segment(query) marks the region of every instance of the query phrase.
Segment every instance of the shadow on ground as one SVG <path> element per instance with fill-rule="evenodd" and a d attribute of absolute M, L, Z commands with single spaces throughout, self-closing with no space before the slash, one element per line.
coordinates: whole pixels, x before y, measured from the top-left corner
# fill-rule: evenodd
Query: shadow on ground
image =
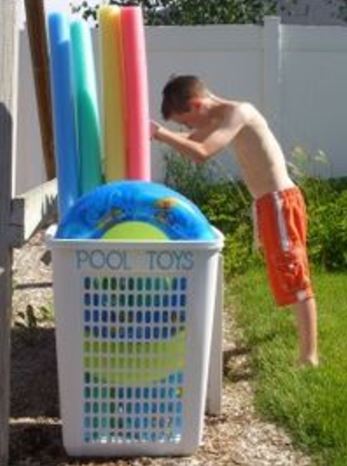
<path fill-rule="evenodd" d="M 65 454 L 62 444 L 62 435 L 59 414 L 58 387 L 55 342 L 55 333 L 53 328 L 41 328 L 13 327 L 11 335 L 11 368 L 10 433 L 10 466 L 31 465 L 57 465 L 69 460 Z"/>

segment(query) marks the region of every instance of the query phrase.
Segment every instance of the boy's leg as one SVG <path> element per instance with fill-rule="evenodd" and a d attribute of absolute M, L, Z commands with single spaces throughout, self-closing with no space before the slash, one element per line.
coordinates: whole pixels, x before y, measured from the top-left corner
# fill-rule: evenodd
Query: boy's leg
<path fill-rule="evenodd" d="M 299 346 L 300 355 L 299 359 L 301 364 L 316 366 L 318 365 L 318 355 L 317 332 L 317 317 L 316 302 L 314 298 L 310 298 L 306 300 L 293 305 L 296 312 L 297 324 L 298 328 Z"/>

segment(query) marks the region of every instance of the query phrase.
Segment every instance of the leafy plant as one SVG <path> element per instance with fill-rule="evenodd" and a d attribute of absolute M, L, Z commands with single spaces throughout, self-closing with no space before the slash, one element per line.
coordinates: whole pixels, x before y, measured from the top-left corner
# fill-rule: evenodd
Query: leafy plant
<path fill-rule="evenodd" d="M 19 312 L 16 317 L 15 325 L 18 327 L 23 327 L 31 329 L 40 327 L 52 322 L 53 322 L 54 318 L 54 312 L 52 304 L 48 304 L 47 306 L 41 306 L 35 309 L 31 304 L 27 304 L 25 312 Z"/>
<path fill-rule="evenodd" d="M 331 177 L 331 168 L 329 159 L 324 151 L 320 150 L 312 154 L 303 147 L 298 145 L 294 147 L 290 155 L 290 159 L 287 163 L 292 176 L 300 184 L 303 180 L 314 177 L 315 178 L 320 178 L 321 171 L 322 172 Z"/>
<path fill-rule="evenodd" d="M 322 151 L 312 154 L 300 146 L 296 146 L 293 150 L 289 164 L 291 175 L 302 189 L 307 200 L 309 223 L 309 253 L 312 262 L 329 270 L 347 270 L 347 178 L 331 179 L 323 179 L 319 173 L 328 168 L 328 176 L 331 172 L 329 160 L 326 154 Z"/>
<path fill-rule="evenodd" d="M 195 164 L 184 158 L 176 155 L 174 152 L 167 152 L 164 156 L 166 167 L 164 182 L 167 185 L 176 189 L 188 197 L 194 202 L 198 204 L 205 202 L 207 196 L 206 187 L 212 183 L 212 173 L 208 164 Z"/>
<path fill-rule="evenodd" d="M 227 177 L 217 176 L 213 161 L 198 165 L 192 163 L 174 153 L 170 153 L 165 155 L 166 169 L 165 184 L 180 192 L 197 204 L 213 225 L 222 231 L 226 237 L 225 256 L 226 273 L 237 273 L 244 272 L 251 265 L 259 261 L 259 256 L 253 252 L 253 229 L 251 215 L 251 206 L 252 200 L 243 183 L 239 181 L 231 182 Z M 302 189 L 307 203 L 309 222 L 309 252 L 311 263 L 329 270 L 347 270 L 347 178 L 333 179 L 324 179 L 319 176 L 319 166 L 329 167 L 329 162 L 323 152 L 311 155 L 302 148 L 295 148 L 290 161 L 290 171 L 296 182 Z M 308 173 L 316 173 L 315 177 Z"/>
<path fill-rule="evenodd" d="M 251 23 L 261 23 L 265 15 L 276 14 L 276 8 L 277 0 L 216 0 L 209 2 L 196 0 L 111 0 L 108 3 L 120 6 L 131 5 L 141 5 L 143 9 L 146 24 L 151 25 L 164 25 L 229 24 L 236 23 L 240 24 Z M 74 12 L 80 12 L 86 20 L 90 20 L 97 21 L 97 10 L 100 2 L 94 2 L 91 6 L 90 2 L 83 0 L 78 4 L 74 3 L 70 5 Z"/>
<path fill-rule="evenodd" d="M 265 15 L 276 13 L 276 0 L 215 0 L 212 2 L 202 2 L 199 0 L 177 0 L 173 2 L 170 0 L 160 2 L 166 9 L 166 15 L 162 14 L 159 20 L 158 15 L 148 15 L 153 20 L 152 24 L 171 24 L 179 25 L 212 24 L 230 24 L 261 23 Z"/>
<path fill-rule="evenodd" d="M 309 202 L 310 231 L 309 240 L 310 247 L 309 250 L 312 261 L 328 270 L 347 270 L 347 183 L 344 191 L 340 192 L 331 189 L 324 199 L 322 196 L 320 202 Z"/>
<path fill-rule="evenodd" d="M 347 0 L 325 0 L 326 3 L 334 7 L 334 12 L 332 13 L 332 17 L 336 17 L 346 22 L 347 20 Z"/>
<path fill-rule="evenodd" d="M 243 183 L 239 181 L 232 182 L 222 175 L 220 171 L 216 174 L 215 166 L 213 161 L 197 165 L 173 153 L 165 154 L 166 168 L 164 183 L 181 193 L 195 203 L 207 217 L 212 224 L 225 234 L 225 269 L 227 274 L 245 271 L 251 264 L 259 259 L 256 255 L 252 254 L 253 240 L 253 229 L 251 215 L 251 198 Z"/>

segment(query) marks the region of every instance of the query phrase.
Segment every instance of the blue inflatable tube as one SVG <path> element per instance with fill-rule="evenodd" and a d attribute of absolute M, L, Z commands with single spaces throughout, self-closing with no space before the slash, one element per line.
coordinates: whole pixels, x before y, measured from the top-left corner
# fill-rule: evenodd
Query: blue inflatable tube
<path fill-rule="evenodd" d="M 73 92 L 71 63 L 70 25 L 67 15 L 60 13 L 51 13 L 48 18 L 49 41 L 50 47 L 50 64 L 54 127 L 55 153 L 58 187 L 58 203 L 59 217 L 62 218 L 77 200 L 79 195 L 78 182 L 78 163 Z"/>
<path fill-rule="evenodd" d="M 114 227 L 123 223 L 140 222 L 151 225 L 164 234 L 168 239 L 177 240 L 214 240 L 216 236 L 212 227 L 197 206 L 183 196 L 166 186 L 156 183 L 141 181 L 118 181 L 101 186 L 80 198 L 77 203 L 73 206 L 59 224 L 56 237 L 61 239 L 96 238 L 103 238 Z"/>

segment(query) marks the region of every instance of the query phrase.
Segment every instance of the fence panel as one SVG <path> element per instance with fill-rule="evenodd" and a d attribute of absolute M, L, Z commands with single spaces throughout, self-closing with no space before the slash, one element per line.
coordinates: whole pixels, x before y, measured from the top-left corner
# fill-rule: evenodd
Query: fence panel
<path fill-rule="evenodd" d="M 347 158 L 345 154 L 347 143 L 347 132 L 344 125 L 347 120 L 347 95 L 345 91 L 347 79 L 347 28 L 339 26 L 304 26 L 282 25 L 278 17 L 268 17 L 263 26 L 244 25 L 178 26 L 146 27 L 150 104 L 152 118 L 160 118 L 159 111 L 162 87 L 172 74 L 187 73 L 199 74 L 215 92 L 230 98 L 249 100 L 264 112 L 288 154 L 296 144 L 300 144 L 310 152 L 315 152 L 320 149 L 326 152 L 331 163 L 324 171 L 325 176 L 347 176 Z M 21 193 L 43 181 L 44 171 L 35 100 L 30 66 L 28 45 L 24 29 L 21 36 L 19 108 L 20 116 L 18 128 L 17 183 L 16 192 Z M 155 143 L 152 148 L 152 170 L 154 179 L 161 180 L 163 173 L 162 153 L 165 148 Z M 225 156 L 220 160 L 237 174 L 237 169 L 229 156 Z M 97 29 L 94 33 L 95 53 L 99 53 Z"/>

